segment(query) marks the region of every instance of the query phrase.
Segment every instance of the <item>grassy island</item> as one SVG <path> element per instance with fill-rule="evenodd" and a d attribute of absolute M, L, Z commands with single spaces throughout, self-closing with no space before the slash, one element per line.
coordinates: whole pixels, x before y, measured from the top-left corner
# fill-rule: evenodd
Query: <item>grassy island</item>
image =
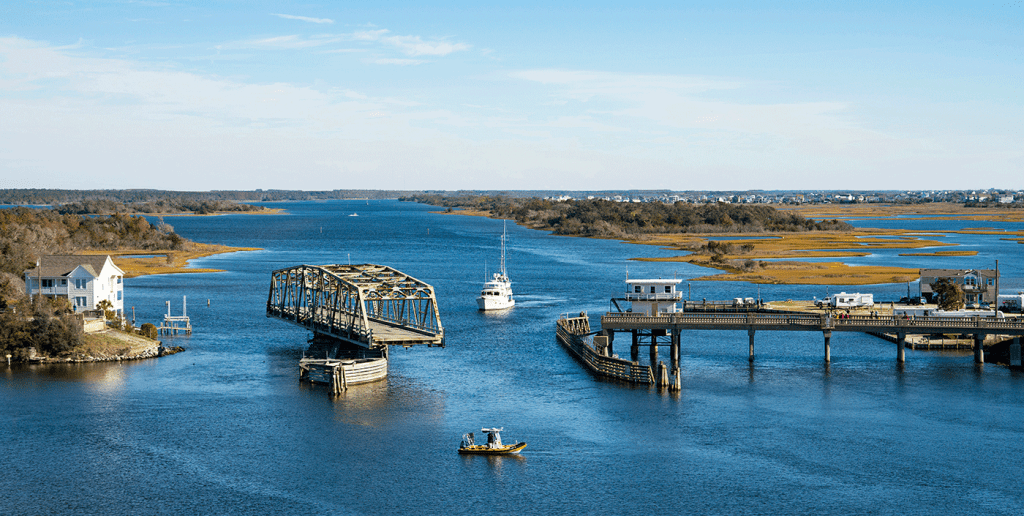
<path fill-rule="evenodd" d="M 646 203 L 639 204 L 594 200 L 557 201 L 478 196 L 428 196 L 409 199 L 448 208 L 447 213 L 514 219 L 519 224 L 564 235 L 617 239 L 636 244 L 655 245 L 686 253 L 674 257 L 637 259 L 647 261 L 677 261 L 717 269 L 723 273 L 696 278 L 709 281 L 745 281 L 755 283 L 852 285 L 907 282 L 918 278 L 919 269 L 890 266 L 849 266 L 840 261 L 805 261 L 809 258 L 836 258 L 864 256 L 881 249 L 915 249 L 956 246 L 937 239 L 949 233 L 1001 235 L 1006 240 L 1024 243 L 1024 231 L 1003 231 L 982 227 L 953 231 L 920 231 L 877 229 L 855 229 L 843 220 L 854 218 L 884 218 L 888 217 L 991 221 L 1018 221 L 1024 219 L 1022 210 L 987 206 L 974 208 L 944 203 L 904 205 L 858 204 L 807 205 L 778 207 L 762 205 L 722 204 L 705 205 Z M 977 251 L 940 250 L 902 253 L 899 256 L 974 256 Z"/>

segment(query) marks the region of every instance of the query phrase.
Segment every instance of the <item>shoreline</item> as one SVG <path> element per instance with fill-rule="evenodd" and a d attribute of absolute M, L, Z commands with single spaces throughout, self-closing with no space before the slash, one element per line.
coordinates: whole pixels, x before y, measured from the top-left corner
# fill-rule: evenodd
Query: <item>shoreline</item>
<path fill-rule="evenodd" d="M 806 258 L 837 258 L 866 256 L 877 250 L 915 249 L 960 246 L 930 238 L 951 234 L 1000 235 L 1006 240 L 1024 244 L 1024 231 L 1003 231 L 992 228 L 980 227 L 949 231 L 929 230 L 898 230 L 875 228 L 863 228 L 845 232 L 698 233 L 652 234 L 637 239 L 618 239 L 624 243 L 658 246 L 685 254 L 672 257 L 646 258 L 631 258 L 637 261 L 688 263 L 722 272 L 695 278 L 690 281 L 742 281 L 757 284 L 828 285 L 865 285 L 889 283 L 902 283 L 919 279 L 919 269 L 893 266 L 850 266 L 840 261 L 818 262 L 800 261 Z M 926 215 L 943 213 L 949 217 L 926 216 L 921 219 L 1015 222 L 1017 217 L 1024 221 L 1024 212 L 994 208 L 980 208 L 984 213 L 953 213 L 955 208 L 971 210 L 958 205 L 852 205 L 803 206 L 779 211 L 795 211 L 806 217 L 827 213 L 829 218 L 903 218 L 910 212 Z M 900 253 L 900 256 L 975 256 L 977 251 L 947 250 Z M 435 211 L 440 214 L 493 217 L 489 211 L 455 209 L 448 211 Z M 708 252 L 709 241 L 725 247 L 723 252 Z M 856 215 L 845 212 L 848 207 L 856 207 Z M 551 232 L 551 228 L 523 226 Z M 914 209 L 927 206 L 928 210 Z"/>
<path fill-rule="evenodd" d="M 218 244 L 192 243 L 188 250 L 147 250 L 143 249 L 113 250 L 97 250 L 81 251 L 82 255 L 110 255 L 116 265 L 125 272 L 124 278 L 130 278 L 160 274 L 205 273 L 216 272 L 225 272 L 221 269 L 203 268 L 188 268 L 190 260 L 225 253 L 263 250 L 256 247 L 234 247 Z"/>

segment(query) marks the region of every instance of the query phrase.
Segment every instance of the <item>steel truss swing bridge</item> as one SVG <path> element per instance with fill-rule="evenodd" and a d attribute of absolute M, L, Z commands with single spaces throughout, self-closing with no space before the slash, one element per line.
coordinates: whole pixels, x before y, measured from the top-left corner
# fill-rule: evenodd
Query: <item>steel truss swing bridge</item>
<path fill-rule="evenodd" d="M 444 332 L 440 319 L 433 287 L 390 267 L 372 264 L 354 265 L 300 265 L 273 271 L 267 305 L 267 316 L 293 323 L 320 335 L 324 335 L 370 349 L 379 349 L 391 345 L 410 346 L 424 344 L 428 346 L 444 346 Z"/>

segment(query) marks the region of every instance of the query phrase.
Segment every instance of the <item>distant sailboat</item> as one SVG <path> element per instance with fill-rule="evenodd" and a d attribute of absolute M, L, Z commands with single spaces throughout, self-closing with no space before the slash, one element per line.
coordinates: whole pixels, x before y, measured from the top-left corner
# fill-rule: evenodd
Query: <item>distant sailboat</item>
<path fill-rule="evenodd" d="M 490 310 L 498 310 L 513 307 L 515 304 L 511 287 L 511 281 L 509 280 L 505 264 L 505 247 L 507 234 L 503 226 L 503 233 L 501 237 L 501 256 L 499 272 L 494 274 L 491 280 L 485 283 L 478 299 L 477 298 L 479 310 L 483 311 Z"/>

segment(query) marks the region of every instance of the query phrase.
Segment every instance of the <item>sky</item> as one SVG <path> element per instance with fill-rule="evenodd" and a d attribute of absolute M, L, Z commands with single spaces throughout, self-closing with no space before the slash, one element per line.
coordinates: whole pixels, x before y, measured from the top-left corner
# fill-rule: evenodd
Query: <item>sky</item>
<path fill-rule="evenodd" d="M 1024 188 L 1024 1 L 696 2 L 457 2 L 94 1 L 0 0 L 0 188 L 231 190 L 271 189 L 494 190 L 728 190 L 843 189 L 856 190 Z"/>

